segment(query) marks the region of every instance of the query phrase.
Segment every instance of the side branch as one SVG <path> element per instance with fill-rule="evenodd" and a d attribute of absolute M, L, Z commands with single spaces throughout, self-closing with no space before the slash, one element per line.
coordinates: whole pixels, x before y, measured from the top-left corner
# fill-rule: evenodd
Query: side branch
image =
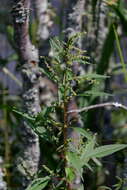
<path fill-rule="evenodd" d="M 79 113 L 84 111 L 88 111 L 88 110 L 102 107 L 110 106 L 114 106 L 119 108 L 123 108 L 123 109 L 127 110 L 127 107 L 126 106 L 121 104 L 122 103 L 114 102 L 106 102 L 108 103 L 97 104 L 86 107 L 79 109 L 71 110 L 66 113 L 71 113 L 75 112 Z"/>

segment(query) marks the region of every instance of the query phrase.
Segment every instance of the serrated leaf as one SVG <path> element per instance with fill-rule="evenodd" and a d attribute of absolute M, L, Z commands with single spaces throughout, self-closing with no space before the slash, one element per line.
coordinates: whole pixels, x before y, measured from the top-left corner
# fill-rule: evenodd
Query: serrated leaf
<path fill-rule="evenodd" d="M 28 186 L 26 190 L 41 190 L 45 188 L 48 184 L 50 180 L 50 177 L 47 176 L 43 178 L 40 178 L 33 180 L 31 184 Z"/>
<path fill-rule="evenodd" d="M 93 158 L 91 157 L 101 158 L 107 156 L 123 149 L 127 147 L 127 145 L 125 144 L 115 144 L 113 145 L 107 145 L 101 146 L 97 148 L 95 148 L 92 152 L 90 149 L 88 153 L 88 150 L 86 154 L 84 154 L 84 158 Z"/>

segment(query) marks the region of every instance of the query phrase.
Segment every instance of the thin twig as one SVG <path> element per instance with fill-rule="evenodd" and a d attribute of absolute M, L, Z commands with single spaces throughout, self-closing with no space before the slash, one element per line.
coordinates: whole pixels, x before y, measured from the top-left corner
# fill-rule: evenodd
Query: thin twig
<path fill-rule="evenodd" d="M 126 111 L 127 109 L 127 107 L 126 106 L 121 104 L 122 103 L 114 102 L 106 102 L 108 103 L 97 104 L 86 107 L 79 109 L 71 110 L 66 113 L 70 113 L 75 112 L 79 113 L 84 111 L 88 111 L 88 110 L 102 107 L 109 106 L 113 106 L 125 109 Z"/>

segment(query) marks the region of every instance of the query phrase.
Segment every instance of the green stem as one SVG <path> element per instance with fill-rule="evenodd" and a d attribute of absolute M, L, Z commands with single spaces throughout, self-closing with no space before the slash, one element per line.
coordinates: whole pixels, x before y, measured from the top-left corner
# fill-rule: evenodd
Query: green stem
<path fill-rule="evenodd" d="M 63 152 L 64 156 L 64 172 L 66 176 L 65 168 L 66 170 L 67 164 L 66 154 L 67 150 L 67 109 L 66 94 L 66 71 L 63 79 L 64 91 L 64 105 L 63 109 L 64 113 L 64 117 L 63 132 L 63 136 L 64 150 L 64 154 Z M 67 186 L 67 179 L 66 181 L 66 188 Z"/>
<path fill-rule="evenodd" d="M 65 181 L 66 185 L 66 190 L 72 190 L 72 188 L 71 188 L 69 183 L 67 179 L 66 173 L 65 171 L 68 166 L 68 163 L 66 155 L 68 150 L 68 130 L 67 132 L 68 128 L 68 106 L 67 91 L 68 88 L 67 87 L 68 84 L 66 76 L 66 70 L 65 72 L 63 81 L 64 89 L 64 101 L 63 105 L 64 117 L 63 134 L 64 148 L 64 170 L 66 182 Z"/>
<path fill-rule="evenodd" d="M 67 111 L 67 103 L 68 105 L 66 91 L 67 87 L 66 89 L 67 82 L 66 75 L 66 70 L 63 78 L 64 93 L 63 102 L 63 108 L 64 116 L 63 114 L 64 119 L 63 130 L 63 140 L 64 148 L 63 152 L 64 158 L 64 171 L 66 182 L 65 181 L 66 190 L 70 190 L 68 187 L 68 182 L 66 177 L 66 173 L 65 171 L 67 167 L 68 164 L 67 163 L 66 152 L 67 154 L 67 127 L 68 129 L 67 114 L 68 114 Z"/>
<path fill-rule="evenodd" d="M 67 159 L 66 160 L 67 146 L 68 146 L 67 143 L 68 138 L 67 133 L 68 126 L 67 117 L 67 104 L 68 104 L 65 100 L 64 105 L 64 122 L 63 131 L 64 145 L 64 172 L 65 170 L 68 166 Z M 69 183 L 68 182 L 66 177 L 66 190 L 72 190 Z M 66 172 L 65 173 L 66 175 Z"/>
<path fill-rule="evenodd" d="M 119 39 L 118 34 L 114 25 L 113 24 L 114 34 L 115 32 L 116 43 L 118 50 L 119 55 L 121 64 L 122 64 L 124 76 L 125 78 L 126 83 L 127 81 L 127 74 L 126 65 L 124 61 L 124 56 L 123 58 L 122 50 L 120 46 L 120 42 Z"/>

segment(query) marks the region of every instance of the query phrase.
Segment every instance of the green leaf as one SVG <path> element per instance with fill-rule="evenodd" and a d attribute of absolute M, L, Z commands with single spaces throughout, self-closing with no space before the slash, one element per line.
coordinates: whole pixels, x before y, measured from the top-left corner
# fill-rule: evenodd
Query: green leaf
<path fill-rule="evenodd" d="M 116 26 L 113 26 L 115 35 L 117 50 L 118 48 L 118 53 L 120 58 L 120 62 L 122 66 L 125 80 L 127 83 L 127 73 L 126 64 L 125 64 L 123 55 L 122 50 L 120 44 L 120 42 L 117 31 L 115 27 Z"/>
<path fill-rule="evenodd" d="M 52 50 L 54 50 L 54 53 L 62 52 L 63 48 L 62 44 L 58 37 L 54 37 L 53 39 L 50 39 L 50 45 Z"/>
<path fill-rule="evenodd" d="M 74 180 L 75 176 L 74 169 L 72 168 L 67 167 L 66 169 L 65 167 L 66 176 L 68 180 L 69 182 L 70 180 L 70 182 Z"/>
<path fill-rule="evenodd" d="M 89 73 L 91 74 L 86 74 L 82 76 L 80 76 L 76 77 L 80 79 L 81 77 L 81 79 L 83 78 L 86 79 L 84 78 L 88 79 L 86 78 L 91 79 L 103 79 L 111 77 L 109 76 L 104 75 L 93 73 Z"/>
<path fill-rule="evenodd" d="M 77 94 L 77 96 L 91 96 L 89 95 L 96 96 L 113 96 L 113 95 L 108 93 L 95 91 L 91 90 L 89 91 L 85 91 L 85 93 L 83 94 Z"/>
<path fill-rule="evenodd" d="M 44 70 L 43 68 L 39 68 L 40 72 L 41 72 L 47 76 L 50 80 L 56 81 L 57 80 L 57 76 L 56 78 L 55 75 L 52 69 L 52 73 L 51 71 L 48 71 L 48 69 Z"/>
<path fill-rule="evenodd" d="M 54 190 L 58 190 L 63 189 L 59 187 L 64 183 L 64 180 L 60 180 L 60 181 L 55 188 L 52 189 Z"/>
<path fill-rule="evenodd" d="M 116 189 L 114 190 L 120 190 L 122 187 L 126 179 L 123 179 L 117 176 L 116 177 L 118 181 L 117 184 L 116 184 L 112 186 Z"/>
<path fill-rule="evenodd" d="M 103 47 L 101 52 L 101 56 L 98 64 L 97 65 L 97 72 L 98 74 L 102 74 L 106 73 L 106 72 L 109 67 L 109 61 L 114 49 L 114 45 L 115 37 L 113 28 L 113 24 L 111 24 L 109 28 L 109 31 L 104 42 Z"/>
<path fill-rule="evenodd" d="M 43 178 L 39 178 L 32 181 L 32 183 L 28 186 L 26 190 L 41 190 L 45 188 L 48 184 L 50 180 L 50 178 L 51 177 L 47 176 Z"/>
<path fill-rule="evenodd" d="M 78 63 L 85 64 L 89 64 L 87 65 L 92 64 L 90 62 L 80 59 L 79 60 L 78 58 L 74 60 L 77 61 Z"/>
<path fill-rule="evenodd" d="M 80 173 L 81 173 L 82 164 L 79 160 L 79 157 L 76 152 L 67 152 L 67 155 L 66 153 L 68 163 Z"/>
<path fill-rule="evenodd" d="M 101 167 L 102 165 L 102 163 L 96 158 L 92 158 L 93 161 L 97 166 Z"/>
<path fill-rule="evenodd" d="M 45 133 L 46 135 L 46 128 L 41 126 L 37 127 L 36 126 L 36 130 L 39 134 L 43 135 Z"/>
<path fill-rule="evenodd" d="M 53 53 L 53 57 L 59 64 L 61 61 L 61 57 L 64 51 L 63 52 L 63 47 L 61 42 L 60 41 L 58 37 L 54 37 L 53 39 L 50 39 L 50 43 L 51 49 Z"/>
<path fill-rule="evenodd" d="M 47 71 L 42 68 L 39 68 L 40 72 L 41 72 L 47 76 L 49 78 L 51 78 L 50 72 Z"/>
<path fill-rule="evenodd" d="M 92 173 L 93 171 L 93 170 L 91 166 L 87 163 L 85 165 Z"/>
<path fill-rule="evenodd" d="M 123 149 L 127 147 L 127 145 L 125 144 L 115 144 L 113 145 L 107 145 L 101 146 L 97 148 L 95 148 L 92 152 L 90 149 L 88 153 L 88 150 L 86 154 L 84 154 L 84 158 L 93 158 L 91 157 L 101 158 L 107 156 Z"/>
<path fill-rule="evenodd" d="M 99 189 L 99 190 L 103 189 L 101 190 L 112 190 L 112 189 L 106 186 L 100 186 Z"/>
<path fill-rule="evenodd" d="M 84 185 L 83 187 L 82 183 L 78 189 L 79 190 L 84 190 Z"/>
<path fill-rule="evenodd" d="M 36 127 L 32 127 L 32 128 L 37 135 L 46 141 L 51 142 L 53 142 L 51 140 L 53 136 L 52 137 L 50 132 L 48 132 L 50 131 L 45 128 L 41 126 L 38 127 L 34 128 Z"/>
<path fill-rule="evenodd" d="M 82 148 L 85 150 L 82 151 L 81 160 L 83 160 L 83 163 L 86 163 L 84 164 L 88 163 L 89 159 L 90 158 L 86 156 L 90 154 L 89 153 L 94 151 L 94 147 L 96 143 L 96 136 L 92 136 L 94 137 L 89 141 L 87 143 L 85 147 Z"/>
<path fill-rule="evenodd" d="M 72 128 L 81 135 L 88 139 L 89 140 L 91 140 L 93 138 L 92 134 L 89 134 L 91 133 L 81 128 L 76 127 Z"/>
<path fill-rule="evenodd" d="M 120 19 L 123 29 L 127 35 L 127 26 L 126 28 L 127 24 L 127 19 L 125 15 L 126 14 L 123 14 L 124 11 L 120 9 L 122 8 L 118 7 L 114 7 L 116 6 L 113 7 L 115 12 L 116 12 L 117 15 Z"/>
<path fill-rule="evenodd" d="M 13 108 L 12 111 L 27 119 L 33 121 L 35 121 L 35 118 L 26 113 L 24 113 Z"/>

